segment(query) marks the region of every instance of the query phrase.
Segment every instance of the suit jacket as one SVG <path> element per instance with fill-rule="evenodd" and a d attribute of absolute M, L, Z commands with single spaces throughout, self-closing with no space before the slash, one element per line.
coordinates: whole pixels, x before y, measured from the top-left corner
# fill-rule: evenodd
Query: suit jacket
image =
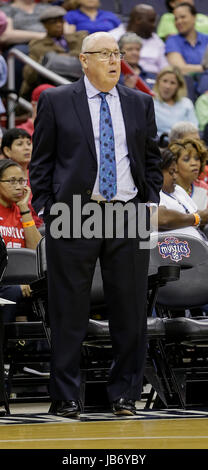
<path fill-rule="evenodd" d="M 90 200 L 97 173 L 97 160 L 91 119 L 83 77 L 80 80 L 69 85 L 60 86 L 55 89 L 48 89 L 41 94 L 38 105 L 38 110 L 33 138 L 33 153 L 30 165 L 30 179 L 33 197 L 33 205 L 37 213 L 44 206 L 48 212 L 53 202 L 64 202 L 71 207 L 73 194 L 81 195 L 83 205 Z M 128 88 L 117 84 L 125 124 L 131 171 L 138 190 L 138 194 L 142 202 L 159 202 L 159 194 L 162 184 L 162 175 L 159 167 L 160 153 L 156 143 L 156 130 L 153 101 L 149 95 Z"/>

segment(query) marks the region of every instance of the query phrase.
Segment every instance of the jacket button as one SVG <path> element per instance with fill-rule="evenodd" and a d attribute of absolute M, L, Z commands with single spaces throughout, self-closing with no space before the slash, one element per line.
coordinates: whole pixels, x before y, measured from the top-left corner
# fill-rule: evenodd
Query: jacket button
<path fill-rule="evenodd" d="M 91 195 L 91 190 L 89 189 L 86 191 L 88 195 Z"/>

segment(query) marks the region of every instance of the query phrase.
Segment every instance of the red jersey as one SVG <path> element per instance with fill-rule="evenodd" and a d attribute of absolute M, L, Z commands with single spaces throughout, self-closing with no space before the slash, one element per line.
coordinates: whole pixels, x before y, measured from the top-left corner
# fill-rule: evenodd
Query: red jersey
<path fill-rule="evenodd" d="M 20 210 L 16 204 L 14 204 L 10 207 L 5 207 L 0 204 L 0 233 L 3 238 L 7 248 L 26 248 L 25 242 L 24 231 L 22 224 L 22 217 L 20 213 Z"/>

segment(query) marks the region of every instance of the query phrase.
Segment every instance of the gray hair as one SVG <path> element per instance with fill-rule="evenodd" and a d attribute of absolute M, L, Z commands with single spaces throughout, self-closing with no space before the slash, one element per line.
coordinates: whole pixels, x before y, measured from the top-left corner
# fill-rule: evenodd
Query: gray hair
<path fill-rule="evenodd" d="M 90 49 L 95 41 L 101 37 L 106 38 L 110 38 L 114 39 L 114 40 L 116 44 L 116 40 L 115 39 L 110 33 L 106 32 L 99 31 L 99 32 L 94 33 L 89 35 L 85 37 L 82 43 L 81 53 L 84 53 Z"/>
<path fill-rule="evenodd" d="M 198 133 L 198 129 L 193 123 L 185 121 L 181 121 L 181 122 L 176 123 L 172 128 L 169 135 L 169 142 L 171 142 L 176 141 L 185 137 L 191 134 L 195 134 Z"/>
<path fill-rule="evenodd" d="M 123 46 L 126 44 L 132 43 L 136 43 L 140 45 L 141 48 L 143 44 L 142 38 L 135 33 L 133 32 L 128 32 L 121 36 L 121 37 L 118 43 L 119 45 L 120 50 L 122 50 Z"/>

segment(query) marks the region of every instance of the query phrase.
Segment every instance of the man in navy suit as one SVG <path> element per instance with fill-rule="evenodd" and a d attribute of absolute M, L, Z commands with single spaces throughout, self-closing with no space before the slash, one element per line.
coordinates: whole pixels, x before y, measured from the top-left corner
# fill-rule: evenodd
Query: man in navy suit
<path fill-rule="evenodd" d="M 156 130 L 152 98 L 148 95 L 117 85 L 120 74 L 120 52 L 117 43 L 110 34 L 98 32 L 85 38 L 80 56 L 84 77 L 75 83 L 48 90 L 41 94 L 35 126 L 33 153 L 30 169 L 30 179 L 33 196 L 33 206 L 37 212 L 44 207 L 44 218 L 46 226 L 46 249 L 48 276 L 49 314 L 52 339 L 50 392 L 52 401 L 50 412 L 67 417 L 78 416 L 80 412 L 80 351 L 82 342 L 87 332 L 92 279 L 97 259 L 100 260 L 114 359 L 109 375 L 107 390 L 113 413 L 121 415 L 135 415 L 135 401 L 140 398 L 142 386 L 146 347 L 146 299 L 149 253 L 148 249 L 140 249 L 139 236 L 129 238 L 127 229 L 128 219 L 126 210 L 124 218 L 124 237 L 107 238 L 103 235 L 96 237 L 77 236 L 56 238 L 50 231 L 54 217 L 50 212 L 54 203 L 65 203 L 71 210 L 73 206 L 73 197 L 79 195 L 83 207 L 90 202 L 102 209 L 104 225 L 106 205 L 119 203 L 125 207 L 129 201 L 134 205 L 137 217 L 139 203 L 158 203 L 162 180 L 159 167 L 160 153 L 155 142 Z"/>

